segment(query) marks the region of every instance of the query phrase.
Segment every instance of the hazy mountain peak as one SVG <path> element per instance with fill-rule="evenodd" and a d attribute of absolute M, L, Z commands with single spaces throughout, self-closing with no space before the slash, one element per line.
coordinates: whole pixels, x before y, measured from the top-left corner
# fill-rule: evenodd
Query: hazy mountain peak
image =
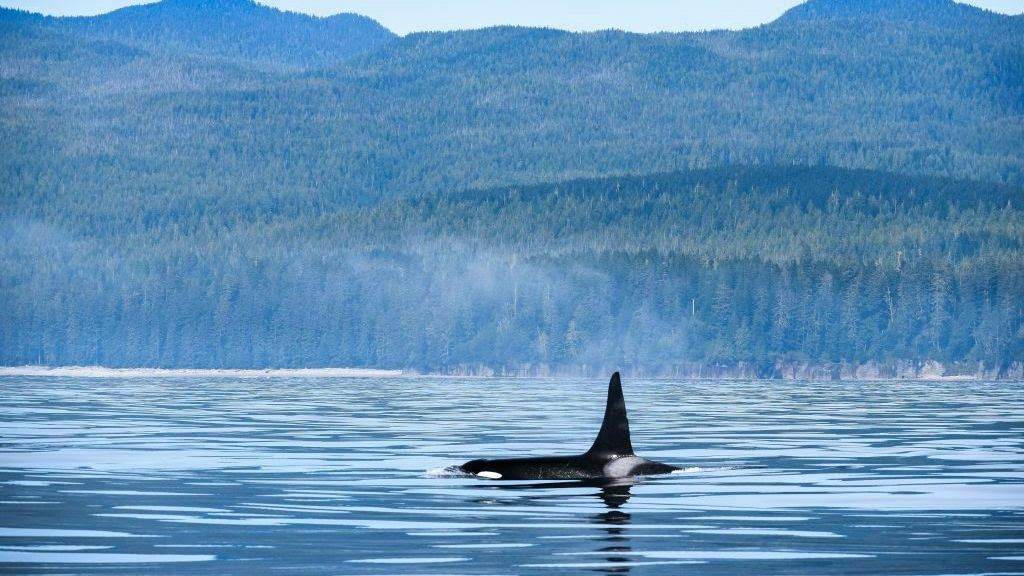
<path fill-rule="evenodd" d="M 376 48 L 394 39 L 395 35 L 372 19 L 355 15 L 321 18 L 293 12 L 285 12 L 247 0 L 163 0 L 156 3 L 132 6 L 94 17 L 56 18 L 46 20 L 66 32 L 111 40 L 155 52 L 166 52 L 230 60 L 245 64 L 268 65 L 289 68 L 313 68 L 332 65 Z"/>
<path fill-rule="evenodd" d="M 143 6 L 157 7 L 220 11 L 242 8 L 248 9 L 261 10 L 278 11 L 277 9 L 257 4 L 250 0 L 162 0 L 154 5 L 145 5 Z"/>
<path fill-rule="evenodd" d="M 201 8 L 206 8 L 211 7 L 216 8 L 230 6 L 257 6 L 250 0 L 161 0 L 157 5 L 168 6 L 183 6 Z"/>
<path fill-rule="evenodd" d="M 810 0 L 785 12 L 780 21 L 868 19 L 879 18 L 897 20 L 919 20 L 926 21 L 983 12 L 977 8 L 956 3 L 952 0 Z"/>
<path fill-rule="evenodd" d="M 11 22 L 33 20 L 39 20 L 43 18 L 42 15 L 19 9 L 11 8 L 0 6 L 0 22 Z"/>

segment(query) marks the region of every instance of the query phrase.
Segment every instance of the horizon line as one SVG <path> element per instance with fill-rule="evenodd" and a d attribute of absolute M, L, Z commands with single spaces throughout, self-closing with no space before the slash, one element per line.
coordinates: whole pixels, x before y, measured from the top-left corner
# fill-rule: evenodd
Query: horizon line
<path fill-rule="evenodd" d="M 455 22 L 450 22 L 446 25 L 429 23 L 418 27 L 402 26 L 399 22 L 391 21 L 379 11 L 389 9 L 380 2 L 375 2 L 376 10 L 345 9 L 336 11 L 311 9 L 293 4 L 305 0 L 243 0 L 256 5 L 281 12 L 301 15 L 322 19 L 343 15 L 355 15 L 371 19 L 398 36 L 421 33 L 460 32 L 502 27 L 516 27 L 546 29 L 575 33 L 588 33 L 614 31 L 635 34 L 662 34 L 712 32 L 717 31 L 741 31 L 772 23 L 796 6 L 804 4 L 804 0 L 777 0 L 767 8 L 771 15 L 763 11 L 760 16 L 730 23 L 723 19 L 716 23 L 706 22 L 678 22 L 677 26 L 636 26 L 625 20 L 613 23 L 601 22 L 590 25 L 581 25 L 555 19 L 517 18 Z M 13 5 L 9 2 L 0 3 L 0 7 L 45 17 L 58 18 L 97 17 L 107 15 L 124 9 L 161 3 L 164 0 L 102 0 L 107 3 L 93 10 L 83 7 L 66 9 L 68 4 L 48 10 L 46 6 L 32 6 L 41 0 L 14 0 Z M 973 7 L 986 12 L 1012 17 L 1024 16 L 1024 4 L 1007 9 L 996 9 L 992 2 L 1008 3 L 1008 0 L 950 0 L 954 3 Z M 724 15 L 730 14 L 729 10 L 723 10 Z"/>

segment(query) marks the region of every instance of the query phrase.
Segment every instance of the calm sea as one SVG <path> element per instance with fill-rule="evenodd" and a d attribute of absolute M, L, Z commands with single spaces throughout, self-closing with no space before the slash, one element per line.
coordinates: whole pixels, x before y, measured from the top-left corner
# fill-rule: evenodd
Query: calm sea
<path fill-rule="evenodd" d="M 503 482 L 456 476 L 444 469 L 471 458 L 578 453 L 590 446 L 603 414 L 606 380 L 357 379 L 105 378 L 0 377 L 0 572 L 33 574 L 576 574 L 1024 574 L 1024 385 L 1008 383 L 804 383 L 641 381 L 625 376 L 624 385 L 636 450 L 643 456 L 686 468 L 680 473 L 606 487 L 561 482 Z"/>

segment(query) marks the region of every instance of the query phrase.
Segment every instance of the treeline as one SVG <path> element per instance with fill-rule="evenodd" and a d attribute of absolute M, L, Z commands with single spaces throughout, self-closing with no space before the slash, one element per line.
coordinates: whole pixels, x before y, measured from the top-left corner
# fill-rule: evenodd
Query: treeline
<path fill-rule="evenodd" d="M 631 367 L 651 373 L 687 364 L 756 366 L 760 376 L 774 375 L 779 362 L 848 363 L 907 360 L 982 364 L 999 372 L 1024 359 L 1022 192 L 1019 188 L 838 170 L 777 168 L 711 171 L 579 181 L 406 200 L 326 212 L 318 216 L 254 217 L 244 209 L 206 213 L 183 206 L 149 227 L 133 228 L 112 217 L 73 222 L 25 216 L 5 223 L 0 296 L 8 311 L 0 331 L 1 363 L 102 364 L 114 366 L 223 367 L 377 366 L 435 371 Z"/>

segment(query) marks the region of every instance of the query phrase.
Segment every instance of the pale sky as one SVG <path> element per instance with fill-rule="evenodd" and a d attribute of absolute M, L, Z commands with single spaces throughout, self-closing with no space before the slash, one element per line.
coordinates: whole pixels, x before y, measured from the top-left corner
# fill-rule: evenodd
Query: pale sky
<path fill-rule="evenodd" d="M 614 28 L 638 32 L 699 30 L 729 28 L 734 29 L 750 27 L 770 21 L 801 2 L 797 0 L 438 0 L 427 1 L 407 0 L 258 0 L 262 3 L 282 9 L 324 16 L 344 12 L 353 12 L 372 17 L 396 33 L 403 34 L 415 31 L 465 29 L 507 24 L 550 27 L 579 31 Z M 0 0 L 0 5 L 55 15 L 91 15 L 107 12 L 126 5 L 145 3 L 139 0 Z M 964 3 L 1008 14 L 1024 14 L 1024 0 L 968 0 Z"/>

